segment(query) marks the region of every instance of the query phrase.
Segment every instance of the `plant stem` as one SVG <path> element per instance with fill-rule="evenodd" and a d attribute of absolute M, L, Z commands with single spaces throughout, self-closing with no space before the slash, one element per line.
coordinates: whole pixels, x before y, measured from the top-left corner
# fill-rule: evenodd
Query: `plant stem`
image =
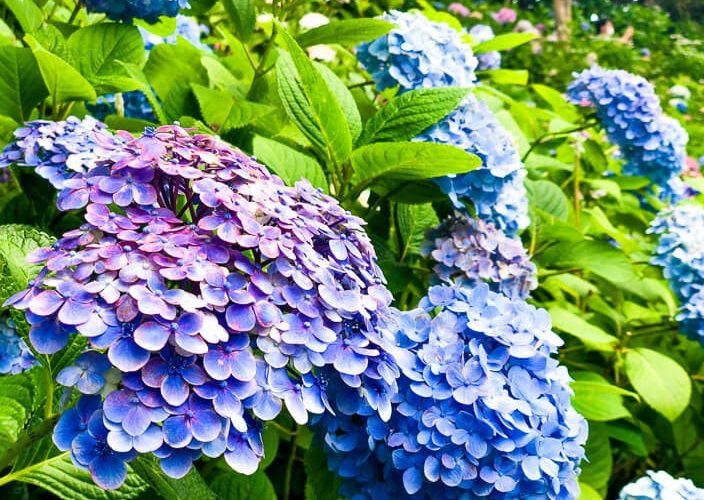
<path fill-rule="evenodd" d="M 282 500 L 289 500 L 290 497 L 292 473 L 297 451 L 298 433 L 298 429 L 296 426 L 296 432 L 293 434 L 291 442 L 291 448 L 286 467 L 285 473 L 284 484 L 284 488 Z"/>
<path fill-rule="evenodd" d="M 575 151 L 574 170 L 574 201 L 575 223 L 577 229 L 581 229 L 581 197 L 582 197 L 580 189 L 581 175 L 580 168 L 581 170 L 581 164 L 579 150 Z"/>
<path fill-rule="evenodd" d="M 268 72 L 269 69 L 265 68 L 269 56 L 274 47 L 277 34 L 277 25 L 275 22 L 272 27 L 272 32 L 263 53 L 255 70 L 251 85 L 246 98 L 249 100 L 253 95 L 256 84 L 259 78 Z"/>
<path fill-rule="evenodd" d="M 81 9 L 82 5 L 80 0 L 77 0 L 74 8 L 72 12 L 68 21 L 68 25 L 72 25 Z"/>
<path fill-rule="evenodd" d="M 59 417 L 58 414 L 49 417 L 20 437 L 16 443 L 4 453 L 0 457 L 0 470 L 4 469 L 23 451 L 36 441 L 42 438 L 52 431 Z M 10 481 L 4 481 L 8 476 L 0 478 L 0 485 Z M 10 477 L 18 473 L 14 473 L 9 475 Z"/>
<path fill-rule="evenodd" d="M 47 363 L 46 367 L 44 371 L 45 377 L 45 382 L 47 386 L 47 393 L 44 411 L 45 418 L 48 419 L 53 415 L 54 384 L 54 380 L 52 375 L 51 362 L 47 356 Z"/>
<path fill-rule="evenodd" d="M 554 132 L 550 132 L 546 133 L 539 137 L 534 141 L 526 152 L 521 159 L 522 162 L 525 162 L 528 157 L 535 149 L 549 139 L 576 132 L 584 130 L 590 128 L 597 123 L 593 121 L 589 121 L 579 126 Z"/>

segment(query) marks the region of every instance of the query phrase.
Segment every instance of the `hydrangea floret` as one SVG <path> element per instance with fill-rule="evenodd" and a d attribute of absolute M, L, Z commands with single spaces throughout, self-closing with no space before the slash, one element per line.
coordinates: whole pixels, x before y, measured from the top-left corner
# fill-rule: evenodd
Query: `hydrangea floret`
<path fill-rule="evenodd" d="M 528 225 L 526 192 L 523 183 L 525 170 L 510 136 L 500 125 L 489 109 L 470 94 L 456 110 L 439 123 L 420 135 L 417 140 L 454 145 L 481 157 L 483 165 L 472 172 L 440 178 L 438 182 L 443 191 L 447 193 L 457 209 L 466 210 L 465 201 L 471 201 L 480 217 L 493 222 L 500 228 L 512 235 Z M 397 25 L 388 34 L 358 48 L 357 55 L 360 62 L 371 74 L 379 90 L 397 87 L 402 92 L 422 88 L 453 86 L 472 87 L 476 80 L 475 70 L 478 62 L 470 47 L 462 38 L 462 34 L 445 24 L 430 21 L 420 13 L 404 13 L 392 11 L 381 18 Z"/>
<path fill-rule="evenodd" d="M 672 178 L 680 174 L 685 167 L 686 155 L 687 133 L 676 120 L 664 114 L 658 97 L 652 85 L 645 79 L 622 70 L 609 70 L 595 66 L 576 74 L 568 89 L 568 96 L 576 104 L 595 108 L 597 116 L 605 130 L 610 141 L 618 146 L 622 157 L 626 161 L 622 171 L 628 175 L 644 176 L 650 178 L 656 185 L 663 186 Z"/>
<path fill-rule="evenodd" d="M 52 354 L 63 348 L 75 332 L 88 340 L 87 350 L 58 380 L 84 394 L 75 408 L 63 414 L 53 438 L 59 449 L 70 450 L 74 463 L 89 470 L 95 482 L 106 488 L 118 487 L 125 478 L 126 463 L 141 453 L 154 453 L 169 476 L 182 477 L 200 455 L 222 456 L 234 470 L 246 474 L 254 473 L 263 454 L 262 427 L 285 409 L 299 425 L 308 422 L 310 416 L 332 411 L 328 387 L 334 384 L 336 401 L 363 402 L 384 420 L 389 420 L 399 372 L 391 352 L 393 339 L 383 326 L 391 299 L 361 220 L 340 207 L 338 202 L 303 180 L 290 188 L 250 157 L 209 135 L 192 135 L 180 126 L 163 126 L 135 138 L 124 132 L 117 133 L 112 146 L 97 165 L 59 193 L 70 207 L 85 207 L 85 224 L 64 234 L 53 247 L 36 250 L 29 260 L 44 267 L 27 289 L 8 299 L 7 304 L 26 312 L 32 345 L 40 354 Z M 119 380 L 106 390 L 109 370 L 118 371 Z"/>
<path fill-rule="evenodd" d="M 0 374 L 4 375 L 13 374 L 18 374 L 28 370 L 39 364 L 22 337 L 18 333 L 16 324 L 11 318 L 4 317 L 0 319 Z"/>
<path fill-rule="evenodd" d="M 704 342 L 704 236 L 700 231 L 692 230 L 704 224 L 704 207 L 697 205 L 681 205 L 661 211 L 647 232 L 658 235 L 659 240 L 652 263 L 663 268 L 663 273 L 680 302 L 680 309 L 676 318 L 680 323 L 681 330 L 692 339 Z"/>
<path fill-rule="evenodd" d="M 421 247 L 421 254 L 434 262 L 435 279 L 440 282 L 457 283 L 470 288 L 484 282 L 489 284 L 490 288 L 509 297 L 526 298 L 537 286 L 536 267 L 530 260 L 527 252 L 518 238 L 510 238 L 492 224 L 478 219 L 470 219 L 459 213 L 447 218 L 437 227 L 428 232 L 426 241 Z"/>
<path fill-rule="evenodd" d="M 665 471 L 647 471 L 646 475 L 627 485 L 622 489 L 617 500 L 658 500 L 662 499 L 693 500 L 701 500 L 704 496 L 704 490 L 696 487 L 690 479 L 682 478 L 674 478 Z"/>
<path fill-rule="evenodd" d="M 117 21 L 130 22 L 136 19 L 142 19 L 149 23 L 157 23 L 160 17 L 175 17 L 181 8 L 187 8 L 189 5 L 187 0 L 85 0 L 85 4 L 88 12 L 103 13 L 110 19 Z"/>
<path fill-rule="evenodd" d="M 502 59 L 500 51 L 492 51 L 488 52 L 477 54 L 478 63 L 477 70 L 491 70 L 500 68 Z M 469 32 L 475 42 L 480 43 L 488 41 L 496 37 L 490 26 L 482 24 L 477 24 L 470 29 Z"/>
<path fill-rule="evenodd" d="M 365 412 L 353 407 L 354 417 L 340 413 L 335 419 L 324 417 L 323 436 L 331 467 L 343 477 L 342 494 L 357 498 L 387 499 L 398 498 L 516 498 L 575 499 L 579 493 L 577 477 L 587 435 L 587 423 L 572 407 L 568 372 L 552 356 L 563 341 L 551 331 L 549 314 L 517 298 L 512 299 L 490 291 L 488 285 L 481 284 L 471 289 L 458 286 L 439 285 L 431 288 L 417 310 L 399 314 L 394 329 L 397 346 L 404 351 L 397 355 L 402 371 L 391 420 L 385 423 L 369 410 L 367 419 L 359 417 Z"/>

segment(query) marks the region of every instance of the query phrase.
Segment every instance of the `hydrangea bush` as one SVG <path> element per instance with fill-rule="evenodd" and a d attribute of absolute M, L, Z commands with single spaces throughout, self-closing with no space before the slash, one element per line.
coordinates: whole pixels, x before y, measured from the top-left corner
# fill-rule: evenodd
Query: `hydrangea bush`
<path fill-rule="evenodd" d="M 695 487 L 691 480 L 683 478 L 676 479 L 671 476 L 665 471 L 647 471 L 647 475 L 629 484 L 622 489 L 618 498 L 620 500 L 638 500 L 661 499 L 669 498 L 687 500 L 694 500 L 704 498 L 704 490 Z"/>
<path fill-rule="evenodd" d="M 0 308 L 0 489 L 8 498 L 112 499 L 177 498 L 244 500 L 440 498 L 611 499 L 620 495 L 668 495 L 669 475 L 692 479 L 687 495 L 704 485 L 702 411 L 704 349 L 699 341 L 704 297 L 700 284 L 701 181 L 692 159 L 686 164 L 681 119 L 692 137 L 689 154 L 698 158 L 699 89 L 695 45 L 674 36 L 667 46 L 692 54 L 688 75 L 673 74 L 656 45 L 645 60 L 640 55 L 644 23 L 636 24 L 633 48 L 606 40 L 593 41 L 603 67 L 580 73 L 571 87 L 545 85 L 584 66 L 583 33 L 574 33 L 570 51 L 555 52 L 548 6 L 526 9 L 489 2 L 466 5 L 421 2 L 414 11 L 381 13 L 376 3 L 195 1 L 61 2 L 6 2 L 0 10 Z M 687 112 L 666 117 L 657 97 L 687 100 Z M 522 70 L 548 58 L 556 78 Z M 654 86 L 636 75 L 658 75 Z"/>

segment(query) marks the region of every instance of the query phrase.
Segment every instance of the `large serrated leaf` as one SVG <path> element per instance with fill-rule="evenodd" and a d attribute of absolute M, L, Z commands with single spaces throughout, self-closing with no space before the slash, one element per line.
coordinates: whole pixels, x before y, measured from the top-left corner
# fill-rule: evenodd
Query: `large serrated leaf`
<path fill-rule="evenodd" d="M 571 386 L 575 394 L 572 399 L 575 409 L 583 416 L 591 421 L 608 421 L 630 417 L 630 413 L 623 404 L 622 396 L 626 396 L 638 398 L 637 394 L 613 385 L 597 373 L 589 372 L 572 372 L 573 381 Z"/>
<path fill-rule="evenodd" d="M 211 488 L 218 497 L 219 500 L 242 500 L 246 499 L 267 500 L 276 500 L 277 498 L 273 485 L 267 476 L 263 471 L 258 471 L 252 475 L 248 476 L 232 472 L 219 475 L 211 484 Z"/>
<path fill-rule="evenodd" d="M 88 472 L 77 468 L 72 463 L 68 453 L 64 453 L 50 458 L 26 468 L 12 472 L 13 479 L 32 484 L 50 492 L 63 500 L 131 500 L 139 497 L 149 489 L 149 485 L 134 473 L 129 473 L 123 486 L 114 491 L 107 491 L 94 484 Z M 200 497 L 192 497 L 188 500 L 193 500 Z"/>
<path fill-rule="evenodd" d="M 668 356 L 647 348 L 636 348 L 626 352 L 625 361 L 625 370 L 630 382 L 648 405 L 672 422 L 686 409 L 689 403 L 692 390 L 690 377 L 681 365 Z"/>
<path fill-rule="evenodd" d="M 291 185 L 303 178 L 308 179 L 313 186 L 321 188 L 327 192 L 328 188 L 326 178 L 322 168 L 315 159 L 279 142 L 256 135 L 253 141 L 253 152 L 257 159 L 267 166 L 283 179 L 286 184 Z"/>
<path fill-rule="evenodd" d="M 137 475 L 147 482 L 166 500 L 217 500 L 217 496 L 207 485 L 196 469 L 192 469 L 186 476 L 180 479 L 174 479 L 166 475 L 161 469 L 155 457 L 148 455 L 144 455 L 134 461 L 131 465 Z"/>
<path fill-rule="evenodd" d="M 526 43 L 538 37 L 537 35 L 532 33 L 507 33 L 505 34 L 501 34 L 491 39 L 476 45 L 473 49 L 476 54 L 488 52 L 508 50 Z"/>
<path fill-rule="evenodd" d="M 291 90 L 287 92 L 280 92 L 284 106 L 294 122 L 299 123 L 301 108 L 310 114 L 300 128 L 335 163 L 342 164 L 348 159 L 352 150 L 352 136 L 349 125 L 339 102 L 319 71 L 297 43 L 287 32 L 283 30 L 282 35 L 289 57 L 282 53 L 277 62 L 277 72 L 281 86 L 281 79 L 285 80 L 284 84 Z M 290 103 L 291 98 L 305 101 L 298 103 Z"/>
<path fill-rule="evenodd" d="M 558 307 L 554 307 L 549 310 L 554 328 L 565 332 L 576 337 L 588 347 L 601 351 L 608 352 L 612 352 L 615 346 L 618 342 L 618 338 L 605 332 L 604 330 L 586 321 L 578 315 L 564 309 Z"/>
<path fill-rule="evenodd" d="M 391 101 L 374 115 L 367 123 L 358 144 L 363 145 L 371 142 L 400 141 L 410 140 L 441 120 L 456 108 L 468 93 L 469 89 L 457 87 L 448 87 L 444 88 L 420 89 L 404 93 Z"/>
<path fill-rule="evenodd" d="M 0 254 L 4 263 L 5 272 L 0 281 L 11 280 L 11 286 L 2 288 L 2 295 L 10 294 L 25 288 L 32 277 L 38 273 L 40 266 L 29 264 L 26 259 L 27 255 L 37 248 L 50 246 L 54 241 L 52 237 L 30 226 L 9 224 L 0 226 Z M 0 297 L 3 302 L 7 297 Z"/>
<path fill-rule="evenodd" d="M 121 79 L 115 77 L 124 75 L 125 69 L 119 62 L 137 64 L 141 63 L 144 57 L 144 43 L 138 29 L 133 26 L 115 23 L 103 23 L 83 28 L 76 31 L 69 37 L 67 44 L 73 63 L 79 71 L 95 88 L 98 94 L 131 90 L 120 85 Z"/>
<path fill-rule="evenodd" d="M 425 234 L 427 229 L 434 227 L 439 223 L 438 217 L 431 203 L 424 204 L 398 204 L 396 210 L 397 224 L 403 240 L 403 248 L 401 254 L 404 257 L 409 254 L 418 254 L 421 244 L 425 239 Z"/>
<path fill-rule="evenodd" d="M 357 140 L 362 131 L 362 119 L 356 102 L 352 94 L 345 84 L 333 71 L 323 64 L 314 62 L 315 66 L 336 98 L 347 120 L 352 138 L 353 142 Z"/>
<path fill-rule="evenodd" d="M 590 426 L 589 437 L 585 449 L 586 459 L 582 464 L 582 472 L 580 476 L 580 481 L 589 485 L 593 488 L 598 490 L 606 486 L 610 478 L 613 464 L 610 441 L 608 435 L 606 424 L 600 423 L 595 423 Z"/>
<path fill-rule="evenodd" d="M 273 112 L 275 108 L 262 104 L 238 99 L 226 92 L 212 89 L 198 84 L 192 84 L 192 88 L 200 107 L 203 118 L 208 125 L 214 130 L 222 133 L 232 129 L 240 128 L 262 119 L 266 119 L 267 115 Z"/>
<path fill-rule="evenodd" d="M 526 180 L 525 184 L 530 204 L 535 207 L 563 221 L 567 220 L 569 213 L 568 201 L 566 196 L 557 184 L 547 180 Z"/>
<path fill-rule="evenodd" d="M 54 103 L 64 103 L 69 101 L 80 100 L 95 101 L 96 93 L 91 84 L 72 66 L 67 62 L 43 48 L 32 35 L 27 35 L 25 39 L 32 49 L 49 95 Z"/>
<path fill-rule="evenodd" d="M 33 0 L 4 0 L 5 5 L 10 9 L 25 33 L 29 33 L 38 29 L 44 21 L 44 17 L 42 11 Z"/>
<path fill-rule="evenodd" d="M 296 38 L 300 46 L 305 47 L 321 44 L 345 44 L 352 45 L 378 38 L 393 29 L 394 25 L 386 21 L 378 19 L 360 18 L 335 21 L 307 31 Z"/>
<path fill-rule="evenodd" d="M 253 32 L 256 20 L 256 15 L 255 4 L 253 0 L 223 0 L 222 2 L 228 15 L 232 22 L 241 41 L 247 41 Z"/>
<path fill-rule="evenodd" d="M 18 123 L 22 123 L 28 119 L 32 109 L 42 101 L 48 94 L 36 61 L 30 49 L 7 46 L 0 47 L 0 115 L 5 115 L 10 117 Z"/>
<path fill-rule="evenodd" d="M 356 185 L 352 192 L 357 193 L 380 181 L 407 181 L 428 179 L 445 175 L 469 172 L 481 165 L 481 161 L 478 157 L 453 146 L 430 143 L 416 142 L 395 143 L 370 144 L 357 149 L 353 152 L 350 159 L 354 169 L 352 180 Z"/>

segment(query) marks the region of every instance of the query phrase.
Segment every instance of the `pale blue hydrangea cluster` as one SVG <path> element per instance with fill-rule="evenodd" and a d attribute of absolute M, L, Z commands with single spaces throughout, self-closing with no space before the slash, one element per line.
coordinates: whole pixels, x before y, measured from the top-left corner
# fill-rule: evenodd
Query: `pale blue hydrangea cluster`
<path fill-rule="evenodd" d="M 469 173 L 439 178 L 438 184 L 449 196 L 456 208 L 466 210 L 465 201 L 471 201 L 479 217 L 491 221 L 511 235 L 528 225 L 526 192 L 523 183 L 525 170 L 510 137 L 486 106 L 470 94 L 457 109 L 442 121 L 419 136 L 417 140 L 454 145 L 481 157 L 483 166 Z M 398 87 L 400 92 L 421 88 L 452 86 L 473 86 L 476 80 L 475 71 L 478 63 L 469 45 L 464 42 L 461 34 L 445 24 L 430 21 L 420 13 L 404 13 L 392 11 L 381 18 L 397 25 L 388 34 L 360 47 L 357 52 L 358 59 L 371 74 L 379 90 Z"/>
<path fill-rule="evenodd" d="M 145 45 L 145 49 L 149 51 L 156 46 L 164 43 L 169 44 L 175 44 L 180 36 L 196 47 L 207 51 L 211 50 L 209 46 L 202 41 L 203 36 L 209 34 L 209 29 L 206 25 L 200 24 L 195 18 L 179 14 L 176 18 L 176 31 L 171 35 L 164 37 L 155 34 L 142 27 L 139 28 Z"/>
<path fill-rule="evenodd" d="M 325 417 L 322 434 L 330 459 L 330 465 L 343 479 L 342 494 L 358 499 L 434 498 L 575 499 L 578 495 L 577 477 L 587 435 L 587 423 L 572 407 L 568 372 L 552 356 L 563 341 L 551 331 L 549 314 L 518 299 L 511 299 L 490 291 L 485 283 L 472 289 L 446 285 L 432 287 L 417 310 L 398 314 L 394 335 L 400 351 L 395 354 L 402 372 L 390 422 L 384 422 L 370 411 L 367 418 L 359 418 L 366 413 L 357 406 L 341 411 L 335 418 Z"/>
<path fill-rule="evenodd" d="M 478 63 L 477 70 L 491 70 L 500 68 L 502 60 L 501 53 L 498 51 L 492 51 L 488 52 L 477 54 Z M 480 43 L 488 41 L 494 38 L 495 34 L 490 26 L 482 24 L 477 24 L 470 29 L 469 32 L 475 42 Z"/>
<path fill-rule="evenodd" d="M 104 13 L 109 19 L 117 21 L 130 22 L 134 19 L 141 19 L 151 23 L 157 23 L 162 16 L 169 17 L 175 17 L 181 8 L 187 8 L 189 5 L 187 0 L 85 0 L 86 7 L 89 12 Z"/>
<path fill-rule="evenodd" d="M 456 283 L 472 288 L 480 283 L 488 283 L 492 290 L 510 297 L 526 298 L 537 285 L 536 268 L 532 262 L 520 239 L 508 237 L 493 225 L 478 219 L 470 219 L 458 213 L 445 220 L 437 227 L 428 232 L 426 241 L 421 247 L 421 254 L 435 262 L 434 271 L 436 280 L 448 283 Z"/>
<path fill-rule="evenodd" d="M 686 155 L 687 133 L 676 120 L 664 114 L 658 98 L 652 85 L 645 79 L 622 70 L 608 70 L 595 66 L 575 75 L 575 79 L 568 88 L 568 97 L 577 104 L 596 108 L 596 113 L 610 140 L 619 147 L 621 156 L 625 161 L 623 172 L 628 175 L 646 176 L 659 186 L 664 186 L 672 178 L 680 174 L 685 167 Z"/>
<path fill-rule="evenodd" d="M 15 322 L 9 318 L 0 318 L 0 374 L 4 375 L 20 373 L 30 369 L 38 364 L 36 359 L 20 335 L 18 334 Z"/>
<path fill-rule="evenodd" d="M 697 488 L 690 479 L 680 478 L 675 479 L 671 475 L 664 471 L 647 471 L 647 475 L 625 486 L 621 491 L 617 500 L 700 500 L 704 499 L 704 489 Z"/>
<path fill-rule="evenodd" d="M 649 232 L 659 235 L 659 242 L 652 263 L 662 267 L 664 275 L 680 301 L 681 306 L 677 318 L 684 333 L 696 340 L 704 343 L 704 233 L 698 230 L 704 225 L 704 207 L 697 205 L 681 205 L 661 212 L 651 225 Z"/>

